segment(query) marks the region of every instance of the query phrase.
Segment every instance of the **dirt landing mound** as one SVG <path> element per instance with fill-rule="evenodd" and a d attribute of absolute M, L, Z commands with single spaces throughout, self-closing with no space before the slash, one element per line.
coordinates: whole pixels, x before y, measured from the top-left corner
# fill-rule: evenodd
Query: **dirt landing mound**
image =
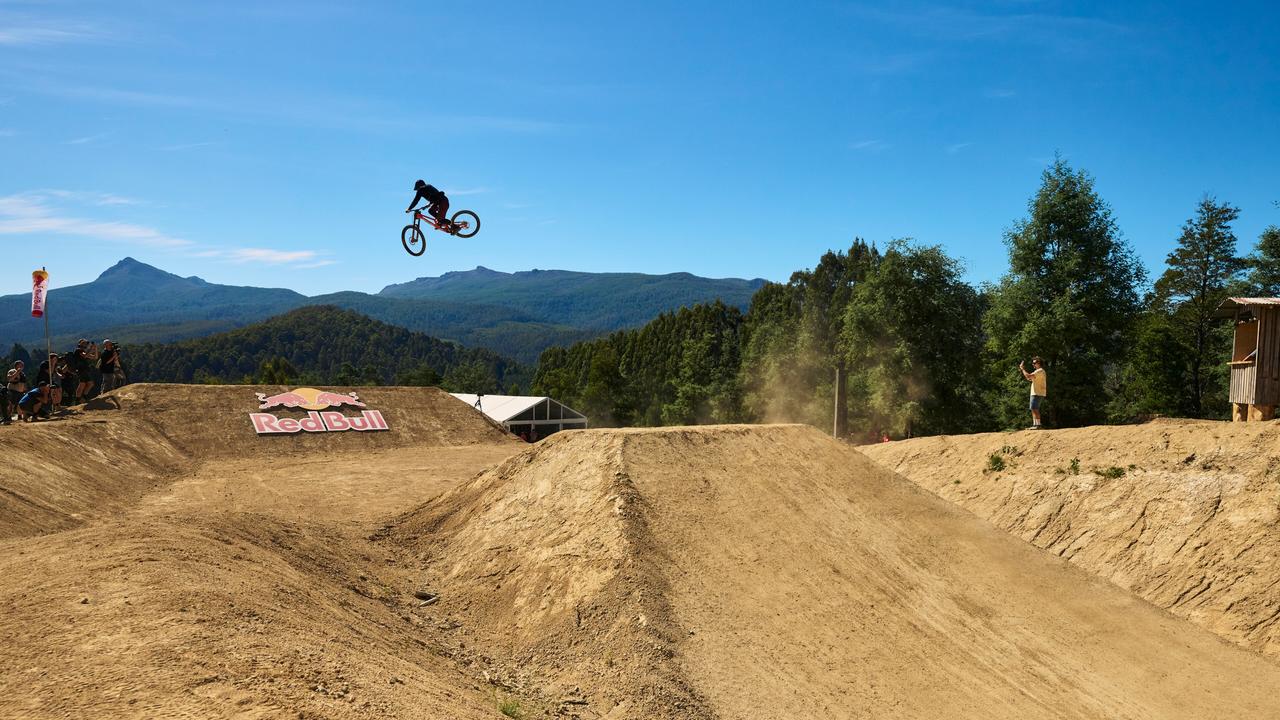
<path fill-rule="evenodd" d="M 1280 711 L 1273 691 L 1280 668 L 1180 621 L 934 497 L 809 427 L 733 427 L 559 434 L 403 518 L 390 535 L 428 558 L 427 584 L 444 594 L 439 607 L 475 629 L 474 658 L 493 666 L 492 676 L 582 717 L 1212 718 L 1273 716 Z"/>
<path fill-rule="evenodd" d="M 1273 423 L 1239 424 L 1164 420 L 1137 426 L 1109 426 L 1065 430 L 927 438 L 866 447 L 864 451 L 873 459 L 1031 543 L 1060 556 L 1230 640 L 1274 658 L 1280 657 L 1280 508 L 1280 427 Z"/>
<path fill-rule="evenodd" d="M 205 462 L 233 458 L 241 462 L 259 460 L 264 466 L 283 465 L 297 458 L 313 459 L 320 454 L 415 446 L 434 447 L 517 442 L 473 409 L 436 388 L 357 388 L 357 392 L 370 408 L 382 411 L 393 431 L 378 433 L 329 433 L 322 436 L 256 437 L 247 415 L 257 409 L 254 392 L 277 393 L 286 388 L 267 386 L 219 386 L 136 384 L 108 394 L 62 418 L 47 422 L 0 428 L 0 453 L 5 459 L 0 471 L 0 539 L 32 535 L 76 527 L 90 519 L 109 516 L 136 504 L 141 496 Z M 301 411 L 279 410 L 281 416 L 301 416 Z M 329 388 L 339 393 L 350 388 Z"/>
<path fill-rule="evenodd" d="M 370 553 L 346 535 L 311 525 L 244 513 L 214 513 L 171 519 L 134 515 L 72 531 L 0 543 L 0 574 L 22 580 L 0 586 L 0 649 L 0 717 L 7 718 L 321 718 L 348 719 L 435 717 L 479 719 L 495 717 L 493 697 L 450 661 L 439 630 L 426 624 L 430 618 L 411 604 L 393 557 Z"/>

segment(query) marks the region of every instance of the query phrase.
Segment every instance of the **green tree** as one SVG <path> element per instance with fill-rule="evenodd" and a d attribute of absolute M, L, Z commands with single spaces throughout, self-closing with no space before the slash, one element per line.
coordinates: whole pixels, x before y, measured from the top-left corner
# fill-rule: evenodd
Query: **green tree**
<path fill-rule="evenodd" d="M 879 254 L 875 247 L 856 238 L 847 252 L 826 252 L 813 269 L 794 272 L 786 286 L 767 285 L 754 296 L 747 314 L 741 383 L 747 412 L 756 417 L 824 425 L 829 422 L 833 399 L 835 369 L 845 360 L 838 349 L 845 319 L 844 310 L 855 287 L 877 263 Z"/>
<path fill-rule="evenodd" d="M 289 385 L 292 379 L 298 376 L 298 370 L 286 359 L 278 356 L 262 362 L 259 369 L 258 378 L 258 383 L 269 385 Z M 208 377 L 206 373 L 206 381 Z"/>
<path fill-rule="evenodd" d="M 354 365 L 350 362 L 343 362 L 340 367 L 334 381 L 334 385 L 344 385 L 353 386 L 358 384 L 358 373 Z"/>
<path fill-rule="evenodd" d="M 442 384 L 443 377 L 425 362 L 412 369 L 401 373 L 396 376 L 396 384 L 403 386 L 438 387 Z"/>
<path fill-rule="evenodd" d="M 490 368 L 483 363 L 479 361 L 456 366 L 446 374 L 443 379 L 444 388 L 450 392 L 481 394 L 497 394 L 500 387 L 496 378 Z"/>
<path fill-rule="evenodd" d="M 982 337 L 981 328 L 982 307 L 978 292 L 961 280 L 961 266 L 939 247 L 915 247 L 904 241 L 894 241 L 871 272 L 854 289 L 846 307 L 842 351 L 848 371 L 851 404 L 850 431 L 887 431 L 901 435 L 973 431 L 988 426 L 980 398 Z"/>
<path fill-rule="evenodd" d="M 1273 225 L 1266 228 L 1261 234 L 1254 252 L 1246 260 L 1249 271 L 1247 281 L 1250 295 L 1260 297 L 1280 297 L 1280 227 Z"/>
<path fill-rule="evenodd" d="M 580 412 L 586 413 L 595 427 L 607 427 L 627 425 L 631 423 L 631 409 L 626 399 L 629 393 L 621 371 L 621 360 L 615 348 L 606 343 L 596 349 L 591 357 L 586 384 L 581 393 L 581 405 Z"/>
<path fill-rule="evenodd" d="M 1198 418 L 1224 411 L 1226 376 L 1221 367 L 1230 342 L 1227 329 L 1213 317 L 1216 308 L 1228 294 L 1228 288 L 1240 278 L 1247 264 L 1237 254 L 1237 241 L 1230 224 L 1239 217 L 1239 209 L 1227 203 L 1218 203 L 1213 197 L 1205 197 L 1199 203 L 1195 216 L 1185 223 L 1175 249 L 1167 256 L 1167 268 L 1155 284 L 1157 303 L 1169 305 L 1172 331 L 1190 350 L 1190 365 L 1188 374 L 1189 410 Z M 1222 397 L 1209 403 L 1209 395 Z"/>
<path fill-rule="evenodd" d="M 1138 289 L 1145 274 L 1130 248 L 1122 239 L 1109 207 L 1096 193 L 1092 176 L 1072 168 L 1060 156 L 1042 175 L 1042 185 L 1028 203 L 1029 216 L 1017 222 L 1005 237 L 1011 269 L 990 292 L 990 303 L 984 317 L 988 371 L 993 394 L 990 403 L 1000 424 L 1012 427 L 1026 420 L 1027 385 L 1017 370 L 1018 362 L 1039 354 L 1046 362 L 1051 394 L 1046 413 L 1050 422 L 1063 427 L 1104 422 L 1109 398 L 1102 390 L 1126 353 L 1139 308 Z"/>
<path fill-rule="evenodd" d="M 1189 391 L 1192 351 L 1175 330 L 1168 306 L 1151 298 L 1149 309 L 1141 315 L 1135 331 L 1135 343 L 1111 389 L 1110 420 L 1117 422 L 1141 421 L 1156 416 L 1188 417 L 1195 414 Z"/>
<path fill-rule="evenodd" d="M 23 362 L 25 366 L 31 366 L 32 362 L 31 356 L 28 350 L 22 345 L 18 343 L 14 343 L 9 355 L 9 365 L 11 368 L 13 364 L 19 361 Z"/>

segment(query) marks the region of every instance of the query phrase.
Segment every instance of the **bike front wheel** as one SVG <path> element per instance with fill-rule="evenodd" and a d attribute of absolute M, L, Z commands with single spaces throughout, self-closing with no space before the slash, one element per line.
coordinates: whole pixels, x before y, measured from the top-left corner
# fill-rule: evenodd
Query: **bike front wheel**
<path fill-rule="evenodd" d="M 460 210 L 453 215 L 450 221 L 455 229 L 454 235 L 463 238 L 470 238 L 477 234 L 480 228 L 480 221 L 476 213 L 469 210 Z"/>
<path fill-rule="evenodd" d="M 425 239 L 424 235 L 419 227 L 415 225 L 406 225 L 402 231 L 402 244 L 407 252 L 413 256 L 421 256 L 425 251 Z"/>

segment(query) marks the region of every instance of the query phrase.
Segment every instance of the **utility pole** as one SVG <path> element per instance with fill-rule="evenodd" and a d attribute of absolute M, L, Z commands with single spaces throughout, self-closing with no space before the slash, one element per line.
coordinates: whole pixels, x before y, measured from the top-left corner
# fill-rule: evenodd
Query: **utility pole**
<path fill-rule="evenodd" d="M 835 372 L 834 411 L 833 436 L 838 439 L 844 437 L 847 433 L 846 373 L 842 365 L 836 365 Z"/>

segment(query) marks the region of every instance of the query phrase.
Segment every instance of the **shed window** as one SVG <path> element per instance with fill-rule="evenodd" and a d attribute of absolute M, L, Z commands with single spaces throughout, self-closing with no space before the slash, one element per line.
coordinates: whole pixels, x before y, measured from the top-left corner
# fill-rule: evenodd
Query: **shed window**
<path fill-rule="evenodd" d="M 1233 362 L 1255 361 L 1258 347 L 1258 320 L 1254 318 L 1246 321 L 1237 323 L 1235 327 L 1235 333 L 1234 346 L 1232 358 Z"/>

